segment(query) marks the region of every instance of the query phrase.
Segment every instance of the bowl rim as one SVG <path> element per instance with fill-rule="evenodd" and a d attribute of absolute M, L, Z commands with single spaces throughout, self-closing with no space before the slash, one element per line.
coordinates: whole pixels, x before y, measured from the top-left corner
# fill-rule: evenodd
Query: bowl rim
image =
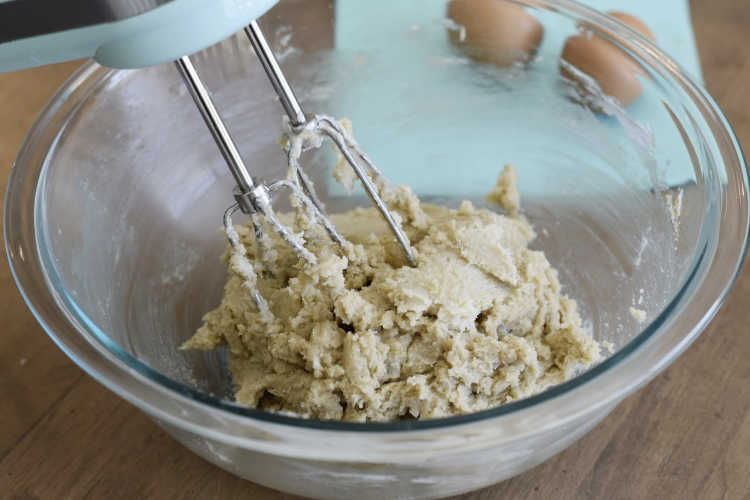
<path fill-rule="evenodd" d="M 49 306 L 59 307 L 61 303 L 74 312 L 77 308 L 71 298 L 59 293 L 46 277 L 47 297 L 33 296 L 27 292 L 29 282 L 22 270 L 23 258 L 17 258 L 17 245 L 21 244 L 13 233 L 16 223 L 10 220 L 11 205 L 14 200 L 14 188 L 30 181 L 37 187 L 44 174 L 42 166 L 34 178 L 23 179 L 23 166 L 33 150 L 37 138 L 73 91 L 103 68 L 89 61 L 72 75 L 48 103 L 27 135 L 12 170 L 6 191 L 4 211 L 4 237 L 9 267 L 25 302 L 45 331 L 68 356 L 87 372 L 114 392 L 160 420 L 204 434 L 211 433 L 196 420 L 153 406 L 131 388 L 124 387 L 117 381 L 125 375 L 142 390 L 151 391 L 154 397 L 176 397 L 197 411 L 220 411 L 230 417 L 240 417 L 239 422 L 258 421 L 313 430 L 360 432 L 397 432 L 443 429 L 519 414 L 602 381 L 605 375 L 629 360 L 668 328 L 685 303 L 696 300 L 710 265 L 716 261 L 715 250 L 706 243 L 695 256 L 691 270 L 674 297 L 652 322 L 611 357 L 572 379 L 530 397 L 478 412 L 438 419 L 363 423 L 315 420 L 272 413 L 247 407 L 211 396 L 170 379 L 129 355 L 113 343 L 92 322 L 94 335 L 86 337 L 88 349 L 62 339 L 52 326 L 54 319 L 66 321 L 71 329 L 81 335 L 81 324 L 62 311 L 49 312 Z M 675 358 L 698 336 L 722 305 L 738 274 L 748 249 L 748 229 L 747 218 L 748 190 L 747 167 L 740 145 L 730 125 L 708 93 L 682 72 L 677 64 L 650 41 L 620 22 L 572 0 L 529 0 L 528 4 L 582 19 L 594 26 L 606 29 L 644 51 L 651 66 L 661 67 L 681 87 L 690 91 L 717 128 L 710 132 L 725 134 L 732 147 L 742 184 L 736 187 L 741 193 L 745 216 L 744 233 L 739 248 L 733 248 L 734 261 L 724 265 L 729 279 L 714 285 L 714 297 L 703 297 L 704 309 L 686 332 L 677 336 L 656 358 L 648 371 L 633 376 L 629 385 L 620 384 L 611 397 L 577 410 L 568 405 L 566 414 L 557 416 L 560 422 L 614 403 L 652 378 Z M 44 260 L 44 255 L 37 246 L 26 254 Z M 33 210 L 33 221 L 37 221 L 39 200 L 36 194 Z M 92 358 L 105 365 L 93 367 Z"/>

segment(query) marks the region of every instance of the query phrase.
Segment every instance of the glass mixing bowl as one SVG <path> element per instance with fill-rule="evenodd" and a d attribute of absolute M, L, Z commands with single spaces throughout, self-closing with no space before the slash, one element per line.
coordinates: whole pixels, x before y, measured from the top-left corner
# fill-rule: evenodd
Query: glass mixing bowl
<path fill-rule="evenodd" d="M 177 351 L 200 324 L 202 314 L 219 304 L 225 275 L 220 217 L 231 200 L 232 180 L 174 68 L 168 65 L 133 71 L 115 71 L 90 63 L 83 66 L 52 99 L 27 137 L 12 172 L 5 204 L 5 239 L 12 270 L 27 303 L 53 340 L 82 368 L 113 391 L 145 411 L 179 441 L 219 467 L 273 488 L 315 497 L 364 498 L 444 496 L 478 488 L 518 474 L 562 450 L 595 426 L 616 404 L 667 366 L 699 335 L 724 300 L 745 254 L 748 232 L 748 180 L 740 146 L 713 100 L 651 43 L 615 21 L 572 1 L 523 1 L 546 28 L 544 43 L 528 68 L 499 69 L 471 62 L 447 42 L 442 1 L 397 2 L 364 15 L 359 1 L 339 0 L 332 11 L 328 1 L 284 2 L 261 20 L 306 109 L 352 118 L 359 141 L 394 182 L 410 184 L 425 200 L 453 204 L 466 197 L 479 203 L 505 162 L 518 167 L 524 212 L 540 233 L 533 247 L 543 249 L 559 271 L 566 292 L 577 299 L 593 335 L 613 348 L 604 361 L 573 379 L 533 397 L 482 412 L 445 419 L 360 424 L 307 420 L 257 411 L 233 404 L 224 354 Z M 282 113 L 258 63 L 243 39 L 235 37 L 196 56 L 196 60 L 252 170 L 264 180 L 280 178 L 286 167 L 278 143 Z M 559 77 L 558 60 L 563 40 L 583 22 L 618 44 L 642 67 L 644 93 L 630 109 L 610 108 L 608 114 L 595 114 L 571 97 L 572 87 Z M 359 193 L 350 198 L 328 180 L 329 152 L 305 159 L 324 201 L 331 212 L 369 202 Z M 630 313 L 631 306 L 646 312 L 646 322 L 638 322 Z"/>

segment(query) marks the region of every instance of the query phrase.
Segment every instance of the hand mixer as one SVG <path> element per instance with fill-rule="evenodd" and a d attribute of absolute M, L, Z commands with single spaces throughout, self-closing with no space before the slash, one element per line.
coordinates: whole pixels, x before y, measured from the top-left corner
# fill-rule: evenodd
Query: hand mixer
<path fill-rule="evenodd" d="M 0 0 L 0 72 L 91 56 L 103 65 L 120 68 L 135 68 L 174 60 L 194 100 L 237 184 L 234 195 L 236 202 L 224 215 L 224 225 L 238 260 L 235 266 L 246 280 L 258 308 L 267 312 L 264 299 L 254 286 L 256 279 L 253 267 L 245 258 L 245 250 L 232 226 L 232 215 L 238 210 L 250 216 L 261 253 L 265 239 L 262 227 L 267 224 L 305 260 L 314 264 L 316 258 L 304 245 L 304 238 L 283 224 L 272 209 L 272 195 L 282 189 L 288 189 L 295 200 L 321 225 L 336 243 L 344 245 L 344 240 L 327 216 L 299 162 L 299 158 L 305 149 L 318 146 L 323 137 L 330 139 L 355 172 L 372 201 L 383 216 L 411 265 L 415 265 L 415 257 L 408 238 L 378 193 L 377 183 L 385 182 L 382 174 L 362 150 L 348 131 L 330 117 L 318 115 L 307 118 L 255 19 L 279 0 L 239 0 L 218 3 L 214 0 L 71 0 L 64 2 L 47 2 L 42 9 L 36 0 Z M 286 154 L 292 176 L 269 184 L 259 183 L 250 175 L 237 147 L 189 57 L 184 55 L 195 52 L 231 35 L 243 27 L 288 117 Z"/>

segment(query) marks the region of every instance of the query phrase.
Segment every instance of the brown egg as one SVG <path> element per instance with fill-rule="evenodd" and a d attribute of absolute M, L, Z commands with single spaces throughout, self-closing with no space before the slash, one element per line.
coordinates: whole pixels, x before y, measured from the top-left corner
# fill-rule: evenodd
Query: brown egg
<path fill-rule="evenodd" d="M 540 22 L 519 5 L 503 0 L 451 0 L 447 7 L 447 16 L 463 29 L 453 28 L 449 29 L 449 35 L 453 43 L 465 50 L 469 56 L 479 61 L 492 63 L 504 68 L 518 62 L 526 62 L 536 53 L 543 36 L 543 28 Z"/>
<path fill-rule="evenodd" d="M 640 33 L 653 41 L 655 37 L 647 25 L 640 19 L 630 14 L 619 11 L 608 11 L 607 14 L 617 19 Z"/>
<path fill-rule="evenodd" d="M 613 96 L 623 105 L 628 105 L 640 96 L 642 92 L 642 87 L 637 75 L 645 75 L 644 71 L 628 54 L 604 37 L 586 29 L 582 34 L 572 36 L 567 39 L 562 52 L 561 58 L 595 80 L 604 93 Z M 631 15 L 621 12 L 610 12 L 608 13 L 653 40 L 653 34 L 643 22 Z M 576 80 L 576 76 L 561 65 L 560 70 L 564 77 Z"/>

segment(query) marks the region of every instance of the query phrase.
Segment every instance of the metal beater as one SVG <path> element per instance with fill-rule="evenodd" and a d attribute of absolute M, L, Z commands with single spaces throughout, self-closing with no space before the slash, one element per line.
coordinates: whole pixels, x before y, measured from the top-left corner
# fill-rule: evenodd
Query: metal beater
<path fill-rule="evenodd" d="M 355 172 L 370 198 L 385 219 L 412 266 L 416 261 L 408 238 L 380 196 L 374 181 L 385 178 L 361 149 L 353 138 L 335 119 L 322 115 L 315 115 L 308 120 L 257 23 L 253 21 L 244 30 L 288 116 L 290 129 L 289 142 L 286 146 L 289 166 L 294 175 L 292 180 L 279 180 L 268 185 L 256 182 L 250 174 L 231 136 L 198 74 L 187 56 L 177 59 L 176 64 L 191 94 L 227 164 L 237 184 L 234 195 L 236 202 L 224 214 L 224 227 L 234 251 L 231 264 L 244 279 L 258 308 L 266 317 L 269 313 L 266 302 L 256 287 L 257 277 L 253 266 L 246 257 L 246 251 L 232 225 L 232 215 L 240 210 L 250 217 L 261 253 L 266 237 L 263 233 L 262 222 L 266 222 L 304 259 L 311 263 L 317 262 L 315 256 L 305 247 L 302 235 L 296 234 L 279 220 L 272 207 L 272 195 L 284 187 L 307 210 L 337 244 L 344 246 L 345 242 L 323 210 L 310 181 L 300 165 L 299 158 L 305 147 L 305 136 L 324 136 L 332 141 Z"/>

